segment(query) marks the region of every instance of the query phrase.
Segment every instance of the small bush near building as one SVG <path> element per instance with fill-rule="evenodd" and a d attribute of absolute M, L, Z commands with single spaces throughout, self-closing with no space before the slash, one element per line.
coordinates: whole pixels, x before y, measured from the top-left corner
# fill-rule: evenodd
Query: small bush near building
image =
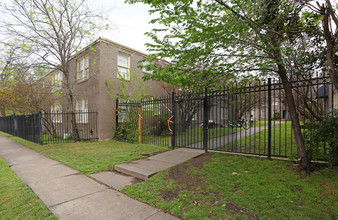
<path fill-rule="evenodd" d="M 168 114 L 163 114 L 158 116 L 153 124 L 152 134 L 153 133 L 155 135 L 162 136 L 166 135 L 170 133 L 170 131 L 168 127 L 168 120 L 171 116 Z"/>
<path fill-rule="evenodd" d="M 332 165 L 338 165 L 338 131 L 337 133 L 338 127 L 338 110 L 333 110 L 335 111 L 330 112 L 325 115 L 321 121 L 314 121 L 310 123 L 309 129 L 305 131 L 304 135 L 307 151 L 308 154 L 311 160 L 323 160 L 327 162 Z"/>
<path fill-rule="evenodd" d="M 275 112 L 273 118 L 274 120 L 278 120 L 281 119 L 281 116 L 279 112 Z"/>

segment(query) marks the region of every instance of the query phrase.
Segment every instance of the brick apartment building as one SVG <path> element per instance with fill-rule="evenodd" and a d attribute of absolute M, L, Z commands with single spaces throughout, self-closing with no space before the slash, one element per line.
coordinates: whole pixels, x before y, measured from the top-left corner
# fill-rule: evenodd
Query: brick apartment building
<path fill-rule="evenodd" d="M 94 111 L 98 113 L 97 122 L 97 132 L 99 140 L 103 140 L 112 138 L 115 126 L 116 106 L 116 100 L 109 97 L 107 93 L 106 79 L 116 82 L 119 78 L 118 71 L 124 80 L 130 80 L 130 72 L 137 71 L 140 76 L 151 73 L 137 67 L 142 59 L 146 58 L 147 54 L 138 51 L 107 39 L 100 38 L 83 49 L 72 57 L 69 63 L 70 75 L 70 81 L 72 85 L 76 102 L 75 105 L 76 111 L 83 112 L 88 111 Z M 60 90 L 62 93 L 63 85 L 63 75 L 60 71 L 54 70 L 47 74 L 44 78 L 52 79 L 53 91 Z M 146 82 L 151 88 L 150 96 L 157 97 L 167 95 L 167 91 L 162 88 L 160 83 L 152 80 Z M 57 100 L 50 108 L 51 112 L 66 112 L 69 110 L 64 97 Z M 78 123 L 85 124 L 88 120 L 85 115 L 78 119 Z M 62 123 L 62 119 L 52 119 L 56 123 Z"/>

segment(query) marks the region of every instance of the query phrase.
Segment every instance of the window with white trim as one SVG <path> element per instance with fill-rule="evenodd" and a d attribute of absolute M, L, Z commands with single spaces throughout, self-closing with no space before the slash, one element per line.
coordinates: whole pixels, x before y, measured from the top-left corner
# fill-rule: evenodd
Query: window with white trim
<path fill-rule="evenodd" d="M 261 111 L 261 118 L 266 118 L 266 110 L 264 109 L 262 110 Z"/>
<path fill-rule="evenodd" d="M 90 56 L 86 55 L 77 60 L 77 79 L 78 81 L 82 81 L 88 79 L 89 79 L 89 57 Z"/>
<path fill-rule="evenodd" d="M 77 116 L 76 118 L 78 123 L 88 123 L 88 99 L 82 98 L 83 99 L 78 99 L 76 102 L 76 111 Z"/>
<path fill-rule="evenodd" d="M 145 69 L 147 68 L 143 67 L 142 70 L 143 72 L 148 74 L 152 74 L 152 71 L 149 70 L 149 71 Z M 142 66 L 146 66 L 150 64 L 150 62 L 148 61 L 144 61 L 142 64 Z"/>
<path fill-rule="evenodd" d="M 62 123 L 62 105 L 60 103 L 56 103 L 51 106 L 51 118 L 53 123 Z"/>
<path fill-rule="evenodd" d="M 118 71 L 117 78 L 123 79 L 126 80 L 130 80 L 129 67 L 130 69 L 130 56 L 126 54 L 119 52 L 118 55 L 117 69 Z"/>

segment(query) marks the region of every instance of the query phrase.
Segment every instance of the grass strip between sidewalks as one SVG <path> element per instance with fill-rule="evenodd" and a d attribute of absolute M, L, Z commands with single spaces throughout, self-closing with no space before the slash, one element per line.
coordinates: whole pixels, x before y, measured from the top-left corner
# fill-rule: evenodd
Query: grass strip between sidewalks
<path fill-rule="evenodd" d="M 8 166 L 4 160 L 0 156 L 0 219 L 57 219 L 47 208 L 39 198 L 33 193 L 29 187 L 24 184 L 21 180 Z"/>
<path fill-rule="evenodd" d="M 32 142 L 1 132 L 0 133 L 1 134 L 10 138 L 15 141 L 36 151 L 47 157 L 63 163 L 85 174 L 91 174 L 103 171 L 112 170 L 115 165 L 139 159 L 145 158 L 149 155 L 159 152 L 163 152 L 168 150 L 168 148 L 153 146 L 154 145 L 131 144 L 112 140 L 93 142 L 63 143 L 43 145 L 36 144 Z"/>

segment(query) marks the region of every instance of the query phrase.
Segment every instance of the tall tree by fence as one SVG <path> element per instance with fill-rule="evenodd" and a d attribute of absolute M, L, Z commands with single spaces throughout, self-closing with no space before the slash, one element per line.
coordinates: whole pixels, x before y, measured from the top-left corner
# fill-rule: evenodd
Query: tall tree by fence
<path fill-rule="evenodd" d="M 84 43 L 88 43 L 95 34 L 101 29 L 108 26 L 104 23 L 104 12 L 95 10 L 95 7 L 91 7 L 87 0 L 69 0 L 65 1 L 49 0 L 15 0 L 5 3 L 1 11 L 9 18 L 4 20 L 5 34 L 11 38 L 17 38 L 22 46 L 32 51 L 33 56 L 39 64 L 49 65 L 50 67 L 63 73 L 63 93 L 67 101 L 69 111 L 75 112 L 75 105 L 76 95 L 73 88 L 75 79 L 71 75 L 69 68 L 69 62 L 72 56 L 81 49 Z M 78 138 L 78 128 L 75 117 L 73 115 L 73 135 Z"/>
<path fill-rule="evenodd" d="M 154 54 L 147 59 L 164 58 L 171 58 L 174 62 L 164 67 L 158 67 L 154 65 L 148 66 L 155 71 L 149 78 L 161 80 L 179 87 L 185 87 L 192 84 L 197 88 L 207 88 L 220 83 L 232 84 L 240 79 L 251 78 L 259 75 L 263 77 L 267 75 L 278 75 L 283 84 L 286 100 L 293 123 L 293 128 L 296 139 L 301 167 L 309 172 L 310 164 L 306 152 L 298 118 L 295 101 L 292 92 L 290 82 L 298 73 L 287 67 L 289 63 L 294 64 L 289 55 L 294 51 L 305 50 L 295 58 L 297 58 L 298 69 L 305 70 L 308 64 L 313 63 L 319 64 L 309 72 L 302 71 L 312 78 L 314 73 L 320 69 L 322 51 L 321 46 L 324 39 L 320 36 L 308 30 L 310 26 L 312 30 L 318 30 L 320 23 L 315 14 L 311 12 L 306 3 L 298 1 L 279 0 L 249 1 L 206 0 L 170 1 L 127 0 L 131 3 L 142 2 L 149 4 L 152 8 L 151 12 L 160 14 L 157 19 L 153 19 L 150 23 L 159 23 L 166 27 L 161 29 L 155 29 L 147 34 L 155 41 L 151 44 L 147 44 L 149 49 Z M 307 48 L 303 45 L 312 45 Z"/>

